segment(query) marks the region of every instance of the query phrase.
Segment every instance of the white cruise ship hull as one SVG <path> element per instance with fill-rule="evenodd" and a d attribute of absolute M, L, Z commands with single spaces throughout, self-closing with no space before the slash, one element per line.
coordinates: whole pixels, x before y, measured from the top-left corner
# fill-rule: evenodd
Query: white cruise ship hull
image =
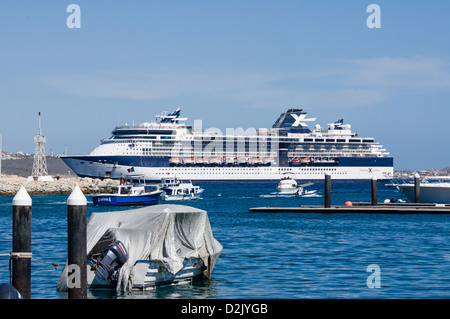
<path fill-rule="evenodd" d="M 266 181 L 279 181 L 285 172 L 293 172 L 295 180 L 323 180 L 326 173 L 331 175 L 332 180 L 368 180 L 374 177 L 380 180 L 389 180 L 393 178 L 393 167 L 322 167 L 279 167 L 273 166 L 251 167 L 200 167 L 145 167 L 109 164 L 100 161 L 88 161 L 85 156 L 83 160 L 72 158 L 63 158 L 67 165 L 80 177 L 103 178 L 119 179 L 133 172 L 133 174 L 142 174 L 147 182 L 160 182 L 163 177 L 175 176 L 181 180 L 190 180 L 198 182 L 203 181 L 208 182 L 231 181 L 247 181 L 251 182 Z"/>

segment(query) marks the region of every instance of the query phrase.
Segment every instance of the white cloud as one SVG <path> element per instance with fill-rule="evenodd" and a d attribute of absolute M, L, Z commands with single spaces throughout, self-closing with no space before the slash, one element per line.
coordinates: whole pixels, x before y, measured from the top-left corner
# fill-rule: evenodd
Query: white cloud
<path fill-rule="evenodd" d="M 440 58 L 419 56 L 410 58 L 392 58 L 388 57 L 371 59 L 359 59 L 347 61 L 350 69 L 346 70 L 347 74 L 344 78 L 342 83 L 348 86 L 364 86 L 376 88 L 387 88 L 400 89 L 406 92 L 411 92 L 446 89 L 450 89 L 450 81 L 449 62 Z"/>
<path fill-rule="evenodd" d="M 263 86 L 268 82 L 279 79 L 276 74 L 259 72 L 237 72 L 233 73 L 227 72 L 209 72 L 211 73 L 180 70 L 180 71 L 169 70 L 167 71 L 143 72 L 139 71 L 135 72 L 119 72 L 111 74 L 70 75 L 56 76 L 50 76 L 43 79 L 44 82 L 58 90 L 65 93 L 78 96 L 89 97 L 121 98 L 136 99 L 162 99 L 176 97 L 188 94 L 215 94 L 224 92 L 244 90 Z"/>
<path fill-rule="evenodd" d="M 203 71 L 193 70 L 119 71 L 97 74 L 87 74 L 50 76 L 43 79 L 46 84 L 64 93 L 76 96 L 152 100 L 161 100 L 171 98 L 182 98 L 187 95 L 195 94 L 201 96 L 230 100 L 234 100 L 249 107 L 262 108 L 284 108 L 288 106 L 302 106 L 319 108 L 338 107 L 361 107 L 378 104 L 398 94 L 418 94 L 450 89 L 450 77 L 449 62 L 441 57 L 417 57 L 385 57 L 368 59 L 335 60 L 330 67 L 330 62 L 314 67 L 306 67 L 294 70 L 259 70 L 255 71 L 241 70 L 221 70 Z"/>

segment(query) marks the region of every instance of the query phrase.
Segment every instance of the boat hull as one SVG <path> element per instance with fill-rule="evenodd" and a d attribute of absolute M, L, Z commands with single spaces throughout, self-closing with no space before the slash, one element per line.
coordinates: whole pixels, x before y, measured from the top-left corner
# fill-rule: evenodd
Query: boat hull
<path fill-rule="evenodd" d="M 193 258 L 183 260 L 183 267 L 175 274 L 169 272 L 161 261 L 143 260 L 138 260 L 134 265 L 133 274 L 133 290 L 141 290 L 152 289 L 157 287 L 185 283 L 193 279 L 203 277 L 204 265 L 203 261 L 199 258 Z M 88 265 L 88 273 L 87 277 L 89 289 L 116 289 L 116 282 L 112 282 L 108 280 L 103 280 L 96 276 L 94 271 Z"/>
<path fill-rule="evenodd" d="M 431 182 L 430 184 L 420 185 L 420 202 L 425 203 L 429 203 L 450 204 L 450 184 L 444 186 L 440 186 L 434 185 Z M 400 189 L 410 201 L 415 202 L 415 192 L 413 184 L 406 184 L 404 185 L 397 185 L 398 189 Z"/>
<path fill-rule="evenodd" d="M 277 188 L 278 192 L 281 194 L 294 194 L 298 192 L 298 188 L 296 187 L 294 188 Z"/>
<path fill-rule="evenodd" d="M 199 194 L 192 195 L 188 194 L 190 195 L 165 195 L 163 198 L 163 200 L 168 201 L 179 201 L 192 200 L 196 200 L 201 198 Z"/>
<path fill-rule="evenodd" d="M 325 167 L 289 167 L 267 166 L 228 166 L 214 167 L 204 166 L 170 167 L 168 162 L 166 166 L 139 166 L 139 160 L 137 157 L 134 162 L 129 164 L 117 164 L 116 158 L 105 156 L 102 158 L 90 156 L 74 156 L 72 157 L 61 157 L 66 164 L 80 177 L 120 179 L 129 174 L 129 170 L 133 169 L 134 173 L 144 175 L 145 181 L 150 182 L 160 182 L 162 178 L 169 176 L 176 176 L 180 179 L 185 180 L 190 180 L 196 182 L 227 182 L 240 181 L 245 182 L 274 181 L 278 181 L 282 178 L 284 173 L 291 172 L 296 180 L 308 180 L 315 181 L 324 179 L 325 174 L 330 174 L 333 180 L 370 180 L 374 177 L 380 180 L 391 180 L 393 177 L 393 166 L 347 166 Z"/>
<path fill-rule="evenodd" d="M 160 197 L 161 192 L 156 192 L 158 193 L 147 195 L 132 196 L 128 196 L 113 194 L 102 194 L 93 196 L 93 204 L 97 206 L 123 206 L 146 205 L 153 205 L 159 203 Z"/>

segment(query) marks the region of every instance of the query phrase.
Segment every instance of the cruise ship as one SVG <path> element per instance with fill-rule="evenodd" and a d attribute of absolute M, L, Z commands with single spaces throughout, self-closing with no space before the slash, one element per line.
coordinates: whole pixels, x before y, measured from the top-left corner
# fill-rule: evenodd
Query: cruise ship
<path fill-rule="evenodd" d="M 270 129 L 227 129 L 225 134 L 215 128 L 203 129 L 201 121 L 194 121 L 194 125 L 186 125 L 187 118 L 182 118 L 180 107 L 173 112 L 164 112 L 156 117 L 155 121 L 134 125 L 116 126 L 110 137 L 101 140 L 101 144 L 88 155 L 66 156 L 61 157 L 64 161 L 78 176 L 83 177 L 120 179 L 131 174 L 143 175 L 147 182 L 160 182 L 162 178 L 174 176 L 182 180 L 203 181 L 277 181 L 287 172 L 291 172 L 297 180 L 323 180 L 326 173 L 334 180 L 366 180 L 374 178 L 387 181 L 393 177 L 393 159 L 385 149 L 372 137 L 361 137 L 351 131 L 351 126 L 340 119 L 324 128 L 317 124 L 311 130 L 306 122 L 315 122 L 316 118 L 308 118 L 305 110 L 292 108 L 281 114 Z"/>

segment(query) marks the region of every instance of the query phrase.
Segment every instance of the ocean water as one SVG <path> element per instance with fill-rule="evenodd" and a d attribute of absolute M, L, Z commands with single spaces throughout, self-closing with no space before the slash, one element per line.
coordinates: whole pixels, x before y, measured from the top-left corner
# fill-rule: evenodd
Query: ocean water
<path fill-rule="evenodd" d="M 318 196 L 306 198 L 277 194 L 276 183 L 221 183 L 201 184 L 205 189 L 202 200 L 182 203 L 207 210 L 215 238 L 223 245 L 224 250 L 213 271 L 212 279 L 199 279 L 186 284 L 160 288 L 143 292 L 88 292 L 88 298 L 101 299 L 123 298 L 130 299 L 181 298 L 185 299 L 208 298 L 254 299 L 381 298 L 450 298 L 450 215 L 434 215 L 424 214 L 408 215 L 386 214 L 254 213 L 247 212 L 250 207 L 280 206 L 323 205 L 323 183 L 318 182 L 308 188 L 318 190 Z M 63 268 L 59 266 L 56 270 L 50 263 L 64 263 L 67 257 L 67 195 L 34 195 L 32 214 L 32 243 L 33 259 L 32 264 L 31 299 L 63 299 L 68 297 L 56 291 L 56 284 Z M 332 182 L 332 205 L 342 205 L 347 201 L 370 201 L 370 182 Z M 0 201 L 0 255 L 12 251 L 12 196 L 1 196 Z M 388 198 L 405 198 L 397 190 L 385 187 L 380 181 L 378 187 L 378 198 L 380 202 Z M 9 282 L 8 257 L 0 256 L 0 283 Z M 88 217 L 92 212 L 113 210 L 94 206 L 88 194 Z M 368 265 L 376 265 L 378 271 L 374 272 Z M 373 287 L 370 283 L 377 283 L 379 288 Z"/>

